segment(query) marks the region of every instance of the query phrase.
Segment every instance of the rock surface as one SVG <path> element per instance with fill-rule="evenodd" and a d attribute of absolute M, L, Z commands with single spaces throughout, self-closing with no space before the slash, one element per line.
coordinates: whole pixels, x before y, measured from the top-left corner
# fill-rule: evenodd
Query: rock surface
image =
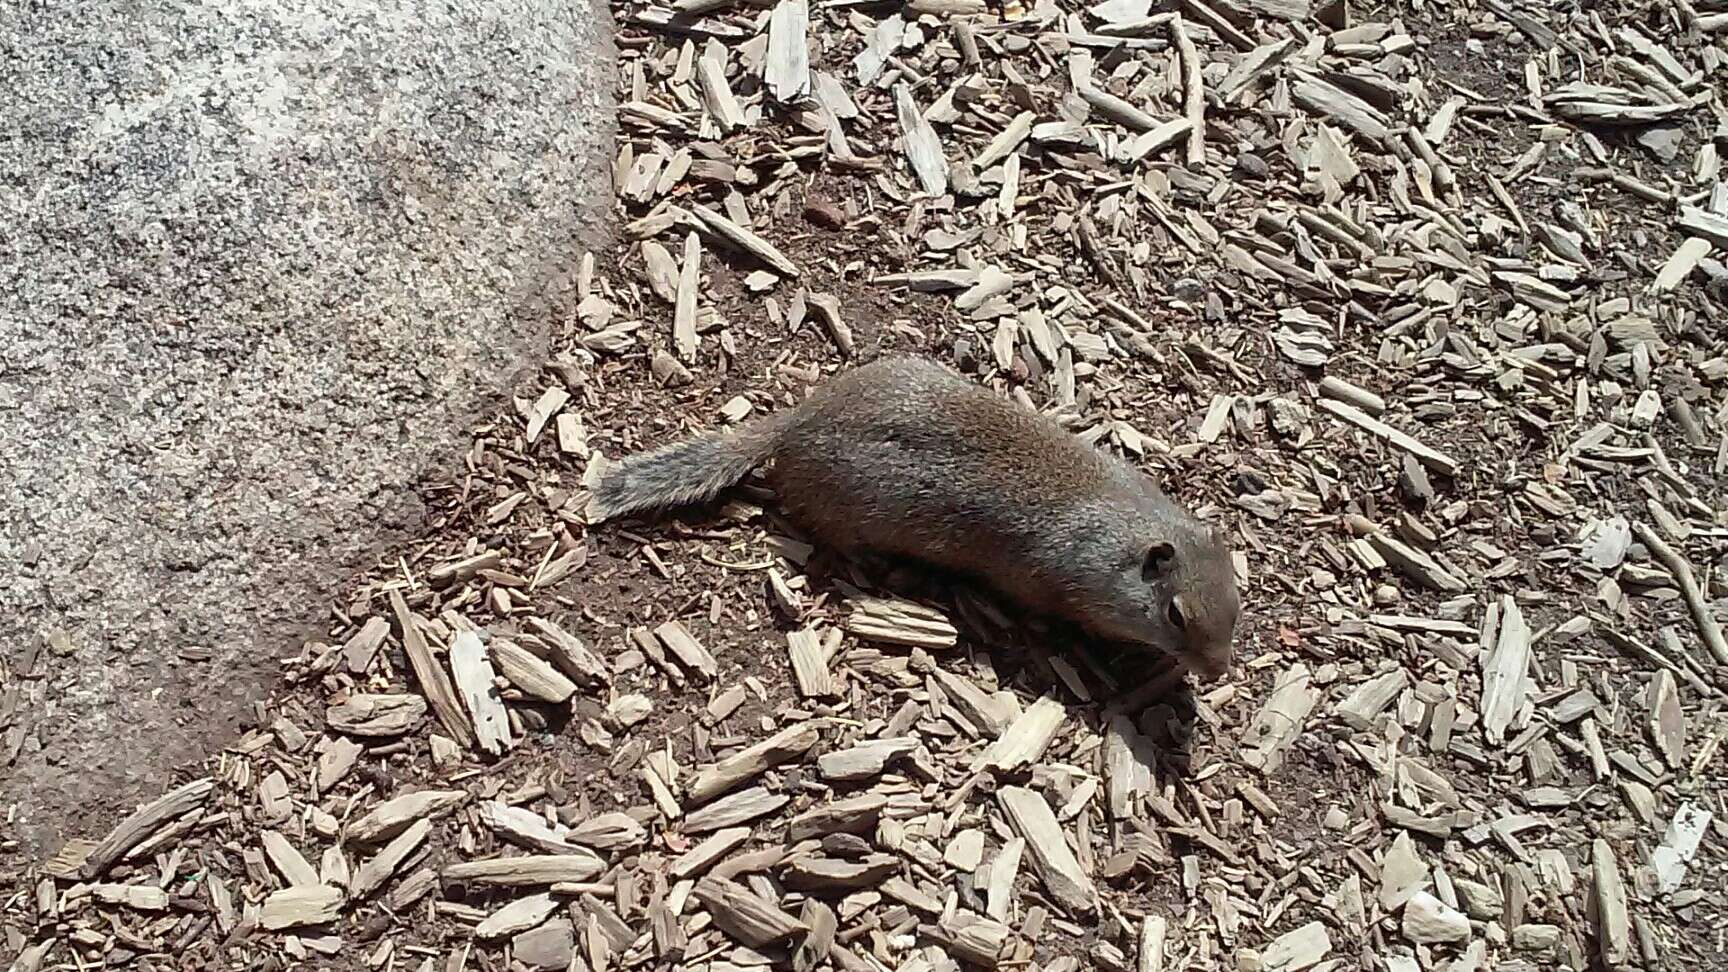
<path fill-rule="evenodd" d="M 0 280 L 0 665 L 31 674 L 10 706 L 0 680 L 0 818 L 17 799 L 25 851 L 53 844 L 55 819 L 77 807 L 81 831 L 97 832 L 230 732 L 277 667 L 328 619 L 327 599 L 349 570 L 420 522 L 416 481 L 461 454 L 471 421 L 543 355 L 552 325 L 574 307 L 574 272 L 584 250 L 599 244 L 609 191 L 611 47 L 603 9 L 548 0 L 294 0 L 270 4 L 102 0 L 69 6 L 13 5 L 0 15 L 0 85 L 8 92 L 0 116 L 0 218 L 6 229 Z"/>

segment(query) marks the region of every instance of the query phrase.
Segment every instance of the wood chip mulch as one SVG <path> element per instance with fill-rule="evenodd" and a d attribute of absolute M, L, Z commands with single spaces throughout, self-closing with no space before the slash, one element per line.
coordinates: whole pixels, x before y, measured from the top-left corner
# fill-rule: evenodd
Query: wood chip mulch
<path fill-rule="evenodd" d="M 287 648 L 286 683 L 242 738 L 161 798 L 25 873 L 0 876 L 0 955 L 14 968 L 896 970 L 1705 969 L 1728 963 L 1728 816 L 1725 812 L 1728 404 L 1728 8 L 1719 0 L 1584 5 L 1416 0 L 1387 10 L 1348 0 L 913 0 L 909 3 L 677 0 L 670 6 L 618 1 L 617 246 L 577 262 L 581 303 L 546 368 L 430 496 L 433 530 L 349 583 L 323 639 Z M 785 406 L 825 374 L 886 351 L 928 353 L 1140 463 L 1234 536 L 1246 610 L 1234 672 L 1196 688 L 1153 661 L 1085 641 L 915 564 L 849 564 L 805 543 L 759 487 L 743 487 L 719 509 L 590 530 L 585 491 L 610 457 Z M 25 742 L 29 666 L 0 669 L 0 760 Z"/>

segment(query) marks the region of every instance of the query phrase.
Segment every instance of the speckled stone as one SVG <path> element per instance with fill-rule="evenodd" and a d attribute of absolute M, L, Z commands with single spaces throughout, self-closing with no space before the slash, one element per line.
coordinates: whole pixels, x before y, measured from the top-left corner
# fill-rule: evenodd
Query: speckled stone
<path fill-rule="evenodd" d="M 573 305 L 573 274 L 583 251 L 605 243 L 614 71 L 603 9 L 553 0 L 97 0 L 73 4 L 18 0 L 0 10 L 0 269 L 0 656 L 15 664 L 43 645 L 18 707 L 23 733 L 0 726 L 0 818 L 17 798 L 28 852 L 52 845 L 61 821 L 94 836 L 229 734 L 278 669 L 328 618 L 328 596 L 375 552 L 422 523 L 414 484 L 459 457 L 472 420 L 514 389 Z"/>

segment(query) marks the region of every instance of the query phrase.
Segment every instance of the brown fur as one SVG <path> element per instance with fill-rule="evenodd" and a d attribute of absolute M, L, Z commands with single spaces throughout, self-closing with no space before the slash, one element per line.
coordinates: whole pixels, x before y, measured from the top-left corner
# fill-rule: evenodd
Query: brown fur
<path fill-rule="evenodd" d="M 1220 676 L 1229 666 L 1239 602 L 1228 550 L 1217 533 L 1168 499 L 1150 479 L 1118 458 L 1084 443 L 1047 418 L 1033 414 L 931 362 L 913 358 L 889 358 L 845 372 L 822 385 L 800 407 L 748 425 L 736 434 L 696 438 L 629 459 L 603 479 L 590 512 L 597 521 L 636 511 L 705 501 L 762 464 L 788 516 L 825 544 L 847 552 L 873 552 L 910 557 L 979 577 L 1031 609 L 1068 618 L 1105 637 L 1144 643 L 1176 655 L 1201 675 Z M 1182 624 L 1172 623 L 1170 604 L 1176 604 Z"/>

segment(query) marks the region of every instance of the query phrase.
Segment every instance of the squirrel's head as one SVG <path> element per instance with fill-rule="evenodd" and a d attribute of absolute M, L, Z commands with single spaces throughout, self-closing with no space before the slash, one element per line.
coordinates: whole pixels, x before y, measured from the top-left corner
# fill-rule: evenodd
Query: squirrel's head
<path fill-rule="evenodd" d="M 1198 677 L 1212 681 L 1227 673 L 1234 655 L 1234 631 L 1241 608 L 1230 551 L 1220 532 L 1196 520 L 1178 524 L 1163 523 L 1157 534 L 1138 540 L 1123 554 L 1112 586 L 1116 588 L 1115 608 L 1103 622 L 1106 635 L 1145 644 L 1173 656 Z"/>

